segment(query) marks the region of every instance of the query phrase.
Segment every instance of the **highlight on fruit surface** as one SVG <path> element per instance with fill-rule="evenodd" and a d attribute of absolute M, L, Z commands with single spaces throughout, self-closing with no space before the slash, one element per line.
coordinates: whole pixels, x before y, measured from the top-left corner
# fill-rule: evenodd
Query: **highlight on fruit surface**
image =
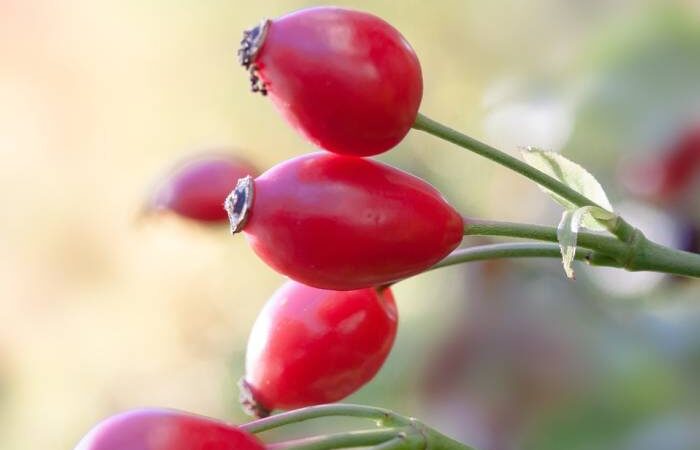
<path fill-rule="evenodd" d="M 300 10 L 272 20 L 263 20 L 258 26 L 246 31 L 238 53 L 240 62 L 249 72 L 253 91 L 269 96 L 280 113 L 293 127 L 315 145 L 331 152 L 359 156 L 375 155 L 391 149 L 403 139 L 415 121 L 422 97 L 422 77 L 420 64 L 412 48 L 398 30 L 383 20 L 369 13 L 335 7 L 315 7 Z"/>
<path fill-rule="evenodd" d="M 351 290 L 387 284 L 424 271 L 447 255 L 461 243 L 463 232 L 463 219 L 433 186 L 417 177 L 377 161 L 320 152 L 297 157 L 273 167 L 255 179 L 242 179 L 226 201 L 233 232 L 242 231 L 258 256 L 275 270 L 299 282 L 322 289 Z"/>
<path fill-rule="evenodd" d="M 263 417 L 275 409 L 289 409 L 342 400 L 372 379 L 382 366 L 392 347 L 397 332 L 398 316 L 391 288 L 371 288 L 349 291 L 333 291 L 314 288 L 289 280 L 270 298 L 256 320 L 248 340 L 245 377 L 240 381 L 242 406 L 252 415 Z"/>
<path fill-rule="evenodd" d="M 226 223 L 227 215 L 222 205 L 226 197 L 236 184 L 238 179 L 247 175 L 255 175 L 259 172 L 249 163 L 233 155 L 221 154 L 205 154 L 186 160 L 172 170 L 160 181 L 151 195 L 145 211 L 150 212 L 170 212 L 195 221 L 209 223 Z"/>
<path fill-rule="evenodd" d="M 264 450 L 264 445 L 254 436 L 231 425 L 209 418 L 175 410 L 155 408 L 144 408 L 129 411 L 112 416 L 99 423 L 80 441 L 75 450 L 240 450 Z"/>

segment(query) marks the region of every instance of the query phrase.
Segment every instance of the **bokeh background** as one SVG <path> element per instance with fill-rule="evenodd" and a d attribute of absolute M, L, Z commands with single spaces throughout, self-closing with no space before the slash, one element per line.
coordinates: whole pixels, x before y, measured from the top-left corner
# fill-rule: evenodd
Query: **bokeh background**
<path fill-rule="evenodd" d="M 154 183 L 172 164 L 213 147 L 228 147 L 262 169 L 312 149 L 279 118 L 269 101 L 248 92 L 247 76 L 237 65 L 235 53 L 242 30 L 265 18 L 319 3 L 308 1 L 176 1 L 0 0 L 0 439 L 0 449 L 72 448 L 92 424 L 111 413 L 138 406 L 169 406 L 238 422 L 246 420 L 237 404 L 236 380 L 242 375 L 246 338 L 259 308 L 283 280 L 254 257 L 243 238 L 232 238 L 225 227 L 203 227 L 172 217 L 145 218 L 138 214 Z M 401 318 L 398 340 L 387 364 L 374 381 L 349 399 L 414 415 L 450 435 L 485 450 L 534 449 L 583 449 L 688 450 L 700 447 L 700 282 L 645 274 L 628 274 L 578 266 L 578 280 L 566 282 L 558 260 L 474 264 L 418 276 L 395 287 Z M 700 5 L 696 2 L 506 0 L 380 1 L 335 1 L 337 5 L 374 12 L 400 29 L 419 54 L 426 84 L 422 112 L 516 154 L 518 146 L 534 145 L 558 151 L 588 167 L 607 188 L 614 205 L 657 240 L 690 249 L 700 220 L 699 177 L 671 197 L 648 195 L 654 177 L 629 169 L 647 161 L 657 168 L 681 135 L 700 123 Z M 532 184 L 465 151 L 413 131 L 397 149 L 379 158 L 431 181 L 466 215 L 555 225 L 561 211 Z"/>

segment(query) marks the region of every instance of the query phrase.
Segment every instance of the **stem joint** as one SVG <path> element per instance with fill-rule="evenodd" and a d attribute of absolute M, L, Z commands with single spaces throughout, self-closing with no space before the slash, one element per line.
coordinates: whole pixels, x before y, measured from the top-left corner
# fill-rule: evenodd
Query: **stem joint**
<path fill-rule="evenodd" d="M 644 252 L 644 248 L 647 242 L 646 236 L 644 235 L 642 231 L 637 228 L 632 228 L 632 232 L 625 241 L 627 245 L 628 249 L 624 256 L 624 258 L 621 262 L 623 268 L 629 271 L 634 271 L 638 270 L 638 265 L 637 263 L 640 255 Z"/>

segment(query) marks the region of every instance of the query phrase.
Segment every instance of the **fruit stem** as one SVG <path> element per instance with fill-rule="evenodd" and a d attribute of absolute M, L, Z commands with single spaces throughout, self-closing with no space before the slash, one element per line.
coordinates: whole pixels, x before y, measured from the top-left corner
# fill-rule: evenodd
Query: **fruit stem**
<path fill-rule="evenodd" d="M 322 417 L 339 416 L 363 418 L 373 420 L 380 426 L 404 426 L 410 424 L 409 420 L 389 410 L 369 406 L 348 404 L 327 404 L 307 407 L 271 416 L 244 424 L 238 427 L 250 433 L 258 433 L 290 424 L 301 422 Z"/>
<path fill-rule="evenodd" d="M 402 428 L 387 428 L 385 429 L 367 430 L 347 432 L 327 435 L 316 436 L 270 444 L 265 445 L 267 450 L 327 450 L 340 448 L 363 447 L 376 445 L 391 441 L 406 432 Z"/>
<path fill-rule="evenodd" d="M 624 249 L 601 236 L 589 233 L 579 233 L 579 245 L 597 251 L 586 255 L 582 252 L 582 257 L 592 264 L 619 267 L 632 271 L 652 271 L 692 277 L 700 277 L 700 255 L 669 248 L 648 240 L 640 230 L 627 223 L 622 217 L 616 216 L 616 219 L 603 222 L 609 231 L 618 238 Z M 425 132 L 469 150 L 506 167 L 528 178 L 579 207 L 594 206 L 605 209 L 588 198 L 559 181 L 524 162 L 506 153 L 450 128 L 419 113 L 412 128 Z M 550 229 L 541 227 L 483 221 L 474 228 L 470 234 L 475 234 L 480 230 L 484 234 L 511 236 L 553 241 Z M 554 256 L 544 249 L 539 250 L 520 248 L 512 255 L 503 247 L 495 251 L 494 256 L 469 248 L 463 256 L 468 259 L 464 261 L 488 259 L 495 257 L 510 257 L 533 256 L 543 257 Z"/>
<path fill-rule="evenodd" d="M 524 162 L 502 151 L 490 146 L 418 113 L 413 128 L 425 132 L 469 150 L 510 169 L 530 179 L 579 207 L 594 206 L 605 209 L 583 195 L 554 178 L 544 173 Z M 627 241 L 634 232 L 634 228 L 622 219 L 618 219 L 606 224 L 610 232 L 623 241 Z"/>
<path fill-rule="evenodd" d="M 427 270 L 431 270 L 453 265 L 470 262 L 504 258 L 519 258 L 528 257 L 561 258 L 561 251 L 558 244 L 508 243 L 503 244 L 494 244 L 477 246 L 466 248 L 456 250 L 441 261 Z M 622 263 L 607 255 L 587 249 L 576 248 L 575 260 L 583 260 L 589 264 L 597 266 L 618 267 L 623 267 Z"/>
<path fill-rule="evenodd" d="M 384 428 L 377 430 L 366 430 L 311 437 L 265 445 L 267 450 L 328 450 L 337 448 L 364 447 L 372 446 L 372 450 L 473 450 L 473 449 L 450 438 L 414 419 L 401 416 L 389 410 L 369 406 L 346 404 L 326 404 L 303 408 L 279 414 L 240 425 L 240 429 L 250 433 L 259 433 L 283 426 L 317 418 L 339 416 L 364 418 L 374 420 L 378 426 Z"/>
<path fill-rule="evenodd" d="M 426 445 L 420 449 L 422 450 L 428 449 L 443 450 L 474 450 L 474 448 L 461 443 L 421 423 L 419 424 L 422 428 L 422 432 L 425 438 Z"/>
<path fill-rule="evenodd" d="M 669 248 L 653 242 L 649 240 L 640 232 L 632 242 L 631 247 L 625 268 L 631 271 L 653 271 L 700 278 L 700 254 L 692 253 L 680 250 Z"/>
<path fill-rule="evenodd" d="M 558 243 L 557 229 L 553 227 L 511 222 L 464 218 L 465 227 L 464 236 L 499 236 L 531 239 Z M 612 257 L 622 263 L 629 250 L 629 245 L 613 237 L 587 232 L 578 232 L 577 237 L 577 245 L 583 248 L 590 249 Z"/>
<path fill-rule="evenodd" d="M 424 443 L 424 439 L 420 438 L 416 439 L 416 436 L 409 436 L 399 435 L 392 439 L 381 444 L 374 446 L 368 448 L 372 450 L 420 450 L 425 448 Z M 421 443 L 423 445 L 421 448 Z"/>

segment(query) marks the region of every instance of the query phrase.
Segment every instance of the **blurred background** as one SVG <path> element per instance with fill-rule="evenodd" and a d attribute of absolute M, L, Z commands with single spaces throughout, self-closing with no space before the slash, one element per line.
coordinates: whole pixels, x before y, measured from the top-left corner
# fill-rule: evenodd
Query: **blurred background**
<path fill-rule="evenodd" d="M 262 169 L 312 149 L 283 122 L 266 99 L 249 93 L 247 76 L 237 65 L 235 53 L 242 29 L 317 1 L 176 1 L 0 0 L 0 319 L 0 449 L 71 448 L 95 422 L 115 412 L 139 406 L 168 406 L 239 422 L 247 420 L 238 406 L 235 383 L 242 374 L 246 339 L 259 308 L 283 281 L 255 257 L 241 237 L 231 238 L 226 227 L 202 226 L 175 217 L 139 218 L 138 214 L 158 177 L 176 162 L 213 147 L 224 147 Z M 452 436 L 485 450 L 554 449 L 700 449 L 700 282 L 648 274 L 633 274 L 577 266 L 577 281 L 566 282 L 558 260 L 530 260 L 455 267 L 405 280 L 395 290 L 401 317 L 398 340 L 388 362 L 374 381 L 347 400 L 389 408 L 421 419 Z M 421 59 L 425 83 L 422 112 L 514 154 L 520 146 L 533 145 L 559 151 L 585 166 L 604 184 L 615 207 L 657 241 L 696 251 L 700 214 L 700 3 L 686 2 L 510 0 L 378 1 L 335 1 L 337 5 L 373 12 L 398 27 Z M 433 182 L 465 215 L 556 225 L 561 211 L 531 183 L 467 152 L 413 131 L 397 149 L 379 158 Z"/>

